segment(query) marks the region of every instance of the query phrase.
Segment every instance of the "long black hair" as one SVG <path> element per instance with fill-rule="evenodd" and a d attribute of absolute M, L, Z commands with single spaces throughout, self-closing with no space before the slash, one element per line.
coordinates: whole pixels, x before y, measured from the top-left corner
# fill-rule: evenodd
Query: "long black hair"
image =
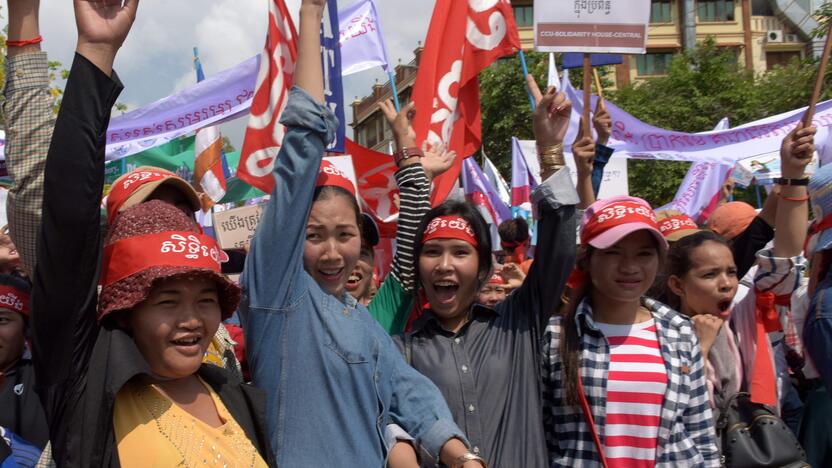
<path fill-rule="evenodd" d="M 726 247 L 731 251 L 731 246 L 727 240 L 710 230 L 704 230 L 684 237 L 673 244 L 668 252 L 665 271 L 661 278 L 662 282 L 659 289 L 658 299 L 666 304 L 675 310 L 679 311 L 681 307 L 681 298 L 671 291 L 668 285 L 668 281 L 671 276 L 682 278 L 689 272 L 693 265 L 691 259 L 693 251 L 707 242 L 713 242 Z"/>
<path fill-rule="evenodd" d="M 422 239 L 427 225 L 434 219 L 438 217 L 455 215 L 465 219 L 473 230 L 477 245 L 476 249 L 478 257 L 478 271 L 480 278 L 486 278 L 481 280 L 477 287 L 479 289 L 492 270 L 492 248 L 488 225 L 475 207 L 468 202 L 448 200 L 428 211 L 420 223 L 415 242 L 414 257 L 417 264 L 415 271 L 415 280 L 417 291 L 421 286 L 421 281 L 419 274 L 418 262 L 422 251 Z"/>

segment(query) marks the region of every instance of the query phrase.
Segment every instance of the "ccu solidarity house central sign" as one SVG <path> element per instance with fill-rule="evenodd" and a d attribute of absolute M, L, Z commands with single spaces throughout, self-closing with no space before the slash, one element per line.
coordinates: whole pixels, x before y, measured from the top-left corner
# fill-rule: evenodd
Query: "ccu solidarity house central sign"
<path fill-rule="evenodd" d="M 645 53 L 647 40 L 647 28 L 650 12 L 650 0 L 568 0 L 564 1 L 536 0 L 534 5 L 535 27 L 535 50 L 543 52 L 572 52 L 641 54 Z"/>

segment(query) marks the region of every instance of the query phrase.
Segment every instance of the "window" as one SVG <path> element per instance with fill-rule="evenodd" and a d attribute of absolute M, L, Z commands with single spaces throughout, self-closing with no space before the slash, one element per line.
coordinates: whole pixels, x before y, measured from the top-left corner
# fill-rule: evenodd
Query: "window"
<path fill-rule="evenodd" d="M 782 51 L 778 52 L 766 52 L 766 60 L 767 70 L 772 70 L 776 66 L 786 66 L 794 59 L 800 59 L 801 55 L 799 51 Z"/>
<path fill-rule="evenodd" d="M 533 8 L 531 5 L 526 5 L 522 6 L 514 6 L 512 7 L 514 14 L 515 19 L 517 27 L 532 27 L 534 23 Z"/>
<path fill-rule="evenodd" d="M 367 147 L 372 148 L 376 146 L 379 142 L 379 136 L 378 127 L 380 122 L 378 116 L 375 116 L 368 121 L 366 129 L 367 135 Z"/>
<path fill-rule="evenodd" d="M 672 22 L 672 13 L 671 0 L 651 0 L 651 8 L 650 23 L 668 23 Z"/>
<path fill-rule="evenodd" d="M 735 17 L 734 12 L 735 3 L 734 0 L 697 0 L 697 6 L 698 20 L 701 22 L 713 22 L 734 21 Z"/>
<path fill-rule="evenodd" d="M 673 54 L 668 52 L 663 52 L 661 53 L 649 53 L 642 55 L 636 55 L 637 72 L 638 76 L 646 76 L 665 75 L 669 68 Z"/>
<path fill-rule="evenodd" d="M 771 6 L 770 0 L 751 0 L 751 14 L 754 16 L 775 16 L 774 12 Z"/>

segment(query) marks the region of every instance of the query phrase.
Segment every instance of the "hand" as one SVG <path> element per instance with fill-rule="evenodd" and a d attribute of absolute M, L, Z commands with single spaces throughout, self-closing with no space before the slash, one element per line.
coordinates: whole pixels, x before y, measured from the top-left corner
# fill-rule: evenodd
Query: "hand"
<path fill-rule="evenodd" d="M 404 148 L 416 146 L 416 133 L 412 126 L 412 122 L 416 112 L 415 103 L 411 102 L 406 105 L 397 113 L 395 107 L 391 99 L 379 102 L 379 107 L 387 120 L 393 132 L 399 152 Z"/>
<path fill-rule="evenodd" d="M 597 143 L 601 145 L 606 145 L 608 142 L 611 135 L 612 127 L 612 119 L 605 106 L 602 105 L 603 101 L 602 99 L 598 99 L 598 100 L 592 121 L 594 127 L 597 133 Z"/>
<path fill-rule="evenodd" d="M 422 145 L 424 156 L 421 161 L 424 170 L 430 181 L 434 180 L 449 169 L 453 164 L 456 155 L 455 151 L 448 151 L 443 143 L 436 145 L 430 145 L 425 141 Z"/>
<path fill-rule="evenodd" d="M 520 267 L 515 263 L 505 263 L 499 271 L 500 276 L 504 278 L 508 286 L 508 289 L 512 290 L 520 287 L 526 279 L 526 276 Z"/>
<path fill-rule="evenodd" d="M 716 316 L 707 314 L 700 314 L 692 317 L 693 322 L 696 334 L 699 339 L 704 360 L 707 360 L 708 354 L 715 341 L 720 329 L 724 322 L 722 319 Z"/>
<path fill-rule="evenodd" d="M 786 136 L 782 143 L 780 152 L 782 177 L 787 178 L 802 178 L 805 174 L 805 169 L 811 160 L 815 151 L 814 138 L 817 129 L 813 127 L 804 128 L 801 121 L 795 129 Z"/>
<path fill-rule="evenodd" d="M 721 198 L 719 201 L 719 205 L 726 203 L 731 200 L 736 184 L 736 183 L 731 177 L 721 186 Z"/>
<path fill-rule="evenodd" d="M 593 170 L 593 166 L 595 154 L 595 143 L 591 136 L 583 136 L 583 130 L 580 130 L 578 135 L 572 146 L 572 152 L 575 162 L 577 172 L 579 176 L 591 176 Z M 583 125 L 581 125 L 581 129 L 583 129 Z"/>
<path fill-rule="evenodd" d="M 122 45 L 128 34 L 136 18 L 139 0 L 124 0 L 123 6 L 121 0 L 74 0 L 74 6 L 78 36 L 77 52 L 85 57 L 109 75 L 112 69 L 112 63 L 118 50 Z"/>
<path fill-rule="evenodd" d="M 563 92 L 557 93 L 554 87 L 548 89 L 545 94 L 541 93 L 535 80 L 531 75 L 526 75 L 527 84 L 534 98 L 536 106 L 533 116 L 533 126 L 535 138 L 539 146 L 545 147 L 562 143 L 569 125 L 572 108 L 571 103 Z"/>

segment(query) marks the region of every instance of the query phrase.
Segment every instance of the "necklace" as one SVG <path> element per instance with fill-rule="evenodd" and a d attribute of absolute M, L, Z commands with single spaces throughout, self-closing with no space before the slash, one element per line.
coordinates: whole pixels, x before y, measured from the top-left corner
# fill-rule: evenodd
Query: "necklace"
<path fill-rule="evenodd" d="M 257 455 L 257 451 L 247 438 L 244 432 L 232 417 L 220 418 L 226 420 L 219 434 L 212 438 L 210 433 L 200 428 L 196 419 L 163 396 L 155 386 L 138 384 L 133 389 L 135 397 L 140 401 L 153 419 L 157 430 L 174 448 L 184 461 L 185 466 L 219 466 L 226 468 L 239 466 L 235 457 L 221 451 L 220 437 L 233 451 L 233 455 L 239 455 L 239 459 L 249 460 L 248 467 L 254 467 Z M 208 453 L 204 452 L 207 443 L 211 444 Z"/>

